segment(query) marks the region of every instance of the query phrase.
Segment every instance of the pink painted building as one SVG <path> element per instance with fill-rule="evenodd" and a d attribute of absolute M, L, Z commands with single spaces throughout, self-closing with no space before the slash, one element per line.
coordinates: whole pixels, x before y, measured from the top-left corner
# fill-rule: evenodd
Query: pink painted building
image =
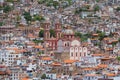
<path fill-rule="evenodd" d="M 55 30 L 56 34 L 55 37 L 50 37 L 50 23 L 44 23 L 44 41 L 48 44 L 48 48 L 51 50 L 56 50 L 57 48 L 57 43 L 59 38 L 61 38 L 61 24 L 60 23 L 56 23 L 55 26 Z"/>

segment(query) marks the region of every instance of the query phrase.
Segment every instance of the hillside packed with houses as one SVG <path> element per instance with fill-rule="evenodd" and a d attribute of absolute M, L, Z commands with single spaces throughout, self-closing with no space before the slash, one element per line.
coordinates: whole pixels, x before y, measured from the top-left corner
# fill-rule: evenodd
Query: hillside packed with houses
<path fill-rule="evenodd" d="M 120 80 L 120 0 L 0 0 L 0 80 Z"/>

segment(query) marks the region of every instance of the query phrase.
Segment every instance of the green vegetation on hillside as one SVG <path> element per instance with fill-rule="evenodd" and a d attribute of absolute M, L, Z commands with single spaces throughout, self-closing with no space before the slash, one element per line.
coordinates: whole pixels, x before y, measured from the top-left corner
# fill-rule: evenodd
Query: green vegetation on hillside
<path fill-rule="evenodd" d="M 25 20 L 26 18 L 26 20 L 28 24 L 30 20 L 31 22 L 32 18 L 32 17 L 29 12 L 24 12 L 24 15 L 23 13 Z"/>
<path fill-rule="evenodd" d="M 8 5 L 7 5 L 3 7 L 3 12 L 6 13 L 7 13 L 12 10 L 12 7 Z"/>
<path fill-rule="evenodd" d="M 39 35 L 39 37 L 44 37 L 44 30 L 40 30 Z"/>
<path fill-rule="evenodd" d="M 117 6 L 116 11 L 120 11 L 120 7 L 118 7 Z"/>
<path fill-rule="evenodd" d="M 0 26 L 3 26 L 5 24 L 2 22 L 0 22 Z"/>
<path fill-rule="evenodd" d="M 89 37 L 90 38 L 91 37 L 91 33 L 81 34 L 83 33 L 77 32 L 75 33 L 75 37 L 79 37 L 81 40 L 82 41 L 87 41 Z"/>
<path fill-rule="evenodd" d="M 32 20 L 35 21 L 42 21 L 46 19 L 42 16 L 38 15 L 34 15 Z"/>
<path fill-rule="evenodd" d="M 95 4 L 94 9 L 95 12 L 100 10 L 100 8 L 97 4 L 96 6 Z"/>
<path fill-rule="evenodd" d="M 57 1 L 53 0 L 38 0 L 38 3 L 41 4 L 46 4 L 46 6 L 52 6 L 56 9 L 60 7 L 60 5 L 62 5 L 61 7 L 67 7 L 68 6 L 72 4 L 72 0 L 61 0 Z M 63 6 L 64 5 L 62 4 L 66 4 L 66 6 L 65 5 Z"/>

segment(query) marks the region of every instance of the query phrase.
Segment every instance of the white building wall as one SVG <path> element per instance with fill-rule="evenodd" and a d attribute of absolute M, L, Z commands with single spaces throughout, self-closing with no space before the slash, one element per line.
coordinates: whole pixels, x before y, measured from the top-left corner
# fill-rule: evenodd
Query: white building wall
<path fill-rule="evenodd" d="M 79 47 L 71 47 L 70 50 L 70 59 L 75 60 L 81 60 L 81 56 L 82 57 L 88 56 L 87 55 L 88 52 L 86 47 L 81 47 L 77 46 Z"/>
<path fill-rule="evenodd" d="M 95 76 L 86 76 L 82 79 L 85 80 L 97 80 L 99 79 Z"/>
<path fill-rule="evenodd" d="M 21 54 L 15 54 L 13 50 L 1 50 L 0 53 L 0 61 L 3 61 L 4 62 L 6 66 L 12 66 L 13 63 L 15 58 L 20 57 L 21 57 Z"/>
<path fill-rule="evenodd" d="M 87 53 L 88 51 L 86 47 L 83 47 L 83 52 L 84 56 L 87 56 Z"/>
<path fill-rule="evenodd" d="M 70 50 L 70 59 L 72 59 L 73 61 L 74 57 L 74 47 L 71 47 Z"/>
<path fill-rule="evenodd" d="M 48 73 L 45 75 L 51 79 L 57 79 L 56 74 L 50 73 Z"/>
<path fill-rule="evenodd" d="M 74 52 L 75 60 L 78 60 L 80 56 L 79 55 L 79 47 L 75 47 L 74 50 L 75 48 L 75 54 Z"/>

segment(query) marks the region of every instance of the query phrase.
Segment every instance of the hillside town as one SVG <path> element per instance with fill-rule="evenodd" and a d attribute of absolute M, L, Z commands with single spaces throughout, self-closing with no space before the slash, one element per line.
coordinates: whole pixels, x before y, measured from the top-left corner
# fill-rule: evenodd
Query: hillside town
<path fill-rule="evenodd" d="M 0 0 L 0 80 L 120 80 L 120 0 Z"/>

